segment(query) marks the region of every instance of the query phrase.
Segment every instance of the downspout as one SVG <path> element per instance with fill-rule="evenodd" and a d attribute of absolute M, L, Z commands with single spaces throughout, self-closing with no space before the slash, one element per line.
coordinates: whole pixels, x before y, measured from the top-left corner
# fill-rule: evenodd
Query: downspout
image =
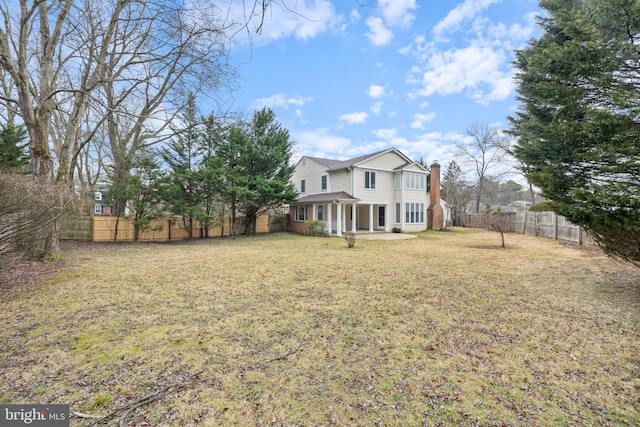
<path fill-rule="evenodd" d="M 351 194 L 354 198 L 358 198 L 355 194 L 355 172 L 353 168 L 349 167 L 348 168 L 349 172 L 350 170 L 351 178 L 351 185 L 352 189 Z M 352 229 L 357 229 L 356 218 L 357 218 L 356 203 L 355 201 L 352 205 L 352 209 L 353 209 L 351 217 L 352 223 Z"/>
<path fill-rule="evenodd" d="M 405 179 L 404 175 L 406 171 L 402 170 L 400 175 L 401 177 L 401 204 L 400 208 L 401 224 L 401 230 L 405 232 L 405 219 L 406 215 L 405 210 Z"/>

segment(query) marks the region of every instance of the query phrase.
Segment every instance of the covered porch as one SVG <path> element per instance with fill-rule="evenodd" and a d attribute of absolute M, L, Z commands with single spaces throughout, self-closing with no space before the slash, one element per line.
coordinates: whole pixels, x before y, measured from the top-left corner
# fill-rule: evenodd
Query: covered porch
<path fill-rule="evenodd" d="M 296 203 L 297 209 L 304 205 L 304 219 L 296 212 L 296 222 L 300 222 L 306 220 L 318 220 L 325 222 L 325 233 L 340 236 L 347 232 L 362 233 L 391 232 L 390 204 L 364 203 L 345 192 L 333 193 L 311 195 L 302 198 Z M 291 228 L 296 231 L 297 226 Z"/>

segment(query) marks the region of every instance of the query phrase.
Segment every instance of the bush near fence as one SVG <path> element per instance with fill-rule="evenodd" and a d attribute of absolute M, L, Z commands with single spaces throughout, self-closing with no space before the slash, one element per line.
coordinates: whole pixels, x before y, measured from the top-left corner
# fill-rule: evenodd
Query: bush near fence
<path fill-rule="evenodd" d="M 133 242 L 135 238 L 135 229 L 133 223 L 125 218 L 94 216 L 96 217 L 88 217 L 68 218 L 60 222 L 60 239 L 90 240 L 96 242 Z M 145 242 L 174 241 L 188 239 L 189 235 L 188 231 L 185 227 L 181 218 L 160 218 L 152 221 L 148 230 L 142 232 L 138 241 Z M 271 228 L 271 218 L 266 215 L 257 218 L 256 227 L 256 233 L 266 233 L 278 231 L 277 221 Z M 230 218 L 226 218 L 224 227 L 220 226 L 209 228 L 208 237 L 225 237 L 230 235 Z M 203 238 L 205 234 L 200 222 L 194 221 L 193 239 Z M 236 221 L 236 235 L 244 232 L 244 219 L 239 217 Z"/>

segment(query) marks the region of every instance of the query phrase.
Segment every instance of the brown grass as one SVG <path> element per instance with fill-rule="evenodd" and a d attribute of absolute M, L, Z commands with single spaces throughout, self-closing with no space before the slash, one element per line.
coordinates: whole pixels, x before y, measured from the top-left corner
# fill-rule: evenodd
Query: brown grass
<path fill-rule="evenodd" d="M 405 241 L 360 241 L 350 250 L 343 239 L 279 235 L 167 245 L 155 244 L 93 246 L 67 254 L 67 267 L 26 290 L 0 295 L 0 403 L 69 403 L 73 411 L 103 416 L 162 390 L 168 394 L 130 413 L 130 425 L 463 425 L 467 426 L 636 425 L 640 417 L 639 271 L 594 252 L 527 236 L 507 235 L 507 249 L 499 249 L 499 234 L 458 229 L 450 233 L 430 232 Z M 92 420 L 72 418 L 72 425 L 88 425 Z M 124 413 L 117 413 L 109 422 L 115 424 Z"/>

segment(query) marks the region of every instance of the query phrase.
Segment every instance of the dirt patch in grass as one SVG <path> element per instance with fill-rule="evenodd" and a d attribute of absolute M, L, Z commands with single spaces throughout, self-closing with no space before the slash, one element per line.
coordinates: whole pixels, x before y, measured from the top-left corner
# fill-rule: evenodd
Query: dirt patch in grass
<path fill-rule="evenodd" d="M 91 246 L 67 252 L 64 270 L 44 275 L 30 290 L 0 295 L 0 402 L 70 403 L 72 411 L 104 417 L 109 424 L 162 425 L 502 425 L 535 426 L 564 425 L 634 425 L 640 417 L 640 345 L 637 290 L 640 286 L 640 271 L 597 254 L 586 254 L 577 248 L 527 236 L 507 235 L 507 249 L 481 250 L 500 236 L 482 231 L 455 231 L 448 233 L 428 232 L 406 241 L 360 241 L 350 250 L 342 239 L 283 234 L 175 245 L 157 244 Z M 94 420 L 74 417 L 71 425 L 90 425 Z"/>

